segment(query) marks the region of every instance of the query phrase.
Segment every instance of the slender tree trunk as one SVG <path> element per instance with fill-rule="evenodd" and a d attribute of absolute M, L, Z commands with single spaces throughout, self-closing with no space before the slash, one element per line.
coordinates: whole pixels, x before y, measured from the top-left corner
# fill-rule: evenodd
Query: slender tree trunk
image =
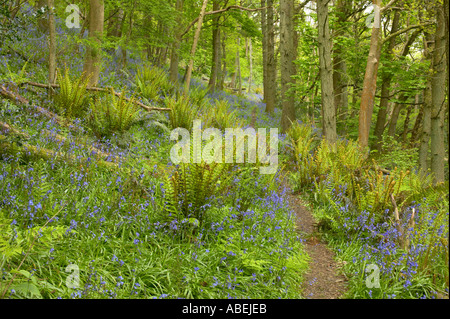
<path fill-rule="evenodd" d="M 414 126 L 411 132 L 410 143 L 411 146 L 414 147 L 417 145 L 417 142 L 420 135 L 419 135 L 423 124 L 424 112 L 423 97 L 423 93 L 419 94 L 418 95 L 419 111 L 417 117 L 416 117 Z"/>
<path fill-rule="evenodd" d="M 436 4 L 437 6 L 436 12 L 437 22 L 435 37 L 435 48 L 433 54 L 433 73 L 431 87 L 432 101 L 431 124 L 431 169 L 434 174 L 434 180 L 435 184 L 444 182 L 445 178 L 444 167 L 444 152 L 445 148 L 444 141 L 445 108 L 446 66 L 446 46 L 445 23 L 445 17 L 443 5 Z"/>
<path fill-rule="evenodd" d="M 89 21 L 89 39 L 94 43 L 87 46 L 85 62 L 84 65 L 83 70 L 86 77 L 90 77 L 89 78 L 88 86 L 96 86 L 99 80 L 101 59 L 101 40 L 103 31 L 104 17 L 104 0 L 90 0 Z"/>
<path fill-rule="evenodd" d="M 398 99 L 398 102 L 395 103 L 393 109 L 390 119 L 388 131 L 388 135 L 393 138 L 395 138 L 396 131 L 398 119 L 402 108 L 407 101 L 409 97 L 408 95 L 403 93 Z"/>
<path fill-rule="evenodd" d="M 215 91 L 218 72 L 220 65 L 220 59 L 219 61 L 220 53 L 220 36 L 219 21 L 220 15 L 213 15 L 212 30 L 212 51 L 211 72 L 209 81 L 208 86 L 210 91 Z M 213 11 L 219 10 L 220 8 L 219 4 L 219 0 L 213 0 Z"/>
<path fill-rule="evenodd" d="M 202 25 L 203 21 L 204 13 L 205 13 L 208 0 L 204 0 L 202 6 L 197 24 L 197 28 L 195 33 L 193 42 L 190 54 L 191 58 L 188 67 L 185 82 L 184 94 L 187 96 L 189 90 L 194 60 L 197 44 L 199 39 Z"/>
<path fill-rule="evenodd" d="M 345 123 L 346 119 L 346 114 L 348 111 L 348 93 L 346 77 L 347 69 L 346 62 L 343 58 L 342 46 L 338 40 L 334 45 L 333 50 L 333 79 L 334 101 L 336 115 L 341 123 Z M 353 0 L 338 0 L 336 5 L 337 15 L 337 26 L 333 37 L 338 38 L 344 35 L 344 28 L 348 13 L 351 9 Z M 343 131 L 345 131 L 345 124 L 343 127 Z"/>
<path fill-rule="evenodd" d="M 319 61 L 320 67 L 321 89 L 322 111 L 322 123 L 323 133 L 325 137 L 330 143 L 334 143 L 337 139 L 336 128 L 336 115 L 334 102 L 333 87 L 332 58 L 331 60 L 331 41 L 328 18 L 329 18 L 328 9 L 328 4 L 329 0 L 317 0 L 317 12 L 319 33 L 318 37 L 319 49 Z"/>
<path fill-rule="evenodd" d="M 267 0 L 267 8 L 266 31 L 267 35 L 266 37 L 267 45 L 266 49 L 267 53 L 267 71 L 266 75 L 267 79 L 267 85 L 266 106 L 266 112 L 271 113 L 274 111 L 276 102 L 276 69 L 275 56 L 274 15 L 273 0 Z"/>
<path fill-rule="evenodd" d="M 49 28 L 49 73 L 48 80 L 49 84 L 54 84 L 56 76 L 56 30 L 55 26 L 54 5 L 54 0 L 48 0 L 47 3 L 49 10 L 48 26 Z"/>
<path fill-rule="evenodd" d="M 295 110 L 295 100 L 293 92 L 288 92 L 294 82 L 292 76 L 295 75 L 295 68 L 294 61 L 295 55 L 294 50 L 294 37 L 293 14 L 294 8 L 292 0 L 280 0 L 280 53 L 281 83 L 282 112 L 281 123 L 281 129 L 283 133 L 286 133 L 296 119 Z"/>
<path fill-rule="evenodd" d="M 422 173 L 426 173 L 428 170 L 428 157 L 429 145 L 431 133 L 431 111 L 432 107 L 431 92 L 431 81 L 430 81 L 424 91 L 423 119 L 423 123 L 421 133 L 419 152 L 419 169 Z"/>
<path fill-rule="evenodd" d="M 380 153 L 382 146 L 382 142 L 385 125 L 386 121 L 387 109 L 389 101 L 390 87 L 391 86 L 392 74 L 382 69 L 382 82 L 380 104 L 378 113 L 377 120 L 374 131 L 374 135 L 376 136 L 376 141 L 374 147 Z M 400 22 L 400 10 L 395 10 L 393 21 L 392 23 L 391 34 L 395 33 L 399 30 Z M 389 42 L 386 52 L 387 57 L 392 59 L 393 51 L 395 47 L 396 41 L 396 37 L 392 37 Z"/>
<path fill-rule="evenodd" d="M 175 38 L 172 44 L 171 53 L 169 72 L 170 81 L 174 83 L 178 82 L 178 77 L 179 53 L 181 38 L 180 36 L 182 31 L 178 29 L 180 28 L 175 28 Z M 177 25 L 181 25 L 182 14 L 183 8 L 183 0 L 177 0 L 176 5 L 176 10 L 177 18 L 176 16 Z"/>
<path fill-rule="evenodd" d="M 268 89 L 267 80 L 267 20 L 267 10 L 265 10 L 267 9 L 261 10 L 261 20 L 262 40 L 262 44 L 263 76 L 263 101 L 267 103 L 267 93 Z M 261 8 L 264 8 L 266 5 L 266 0 L 261 0 Z"/>
<path fill-rule="evenodd" d="M 376 83 L 380 56 L 381 40 L 381 0 L 373 0 L 374 8 L 374 21 L 372 30 L 371 41 L 364 80 L 363 87 L 363 91 L 361 95 L 361 99 L 359 119 L 359 144 L 362 149 L 366 149 L 368 146 L 370 129 L 374 103 L 376 90 Z"/>
<path fill-rule="evenodd" d="M 175 38 L 172 44 L 170 59 L 169 73 L 169 77 L 170 81 L 174 83 L 178 82 L 178 65 L 180 57 L 180 49 L 181 37 L 180 38 L 181 32 L 180 28 L 175 28 Z M 183 12 L 183 0 L 178 0 L 175 6 L 177 14 L 176 22 L 177 20 L 177 25 L 181 25 L 181 19 Z"/>
<path fill-rule="evenodd" d="M 224 32 L 223 37 L 221 37 L 222 45 L 222 55 L 220 60 L 224 61 L 223 62 L 222 70 L 220 73 L 219 89 L 222 90 L 224 89 L 225 83 L 225 79 L 227 74 L 226 55 L 226 35 Z"/>
<path fill-rule="evenodd" d="M 236 71 L 238 83 L 239 83 L 238 90 L 239 95 L 242 94 L 242 79 L 240 63 L 240 38 L 238 35 L 237 42 L 236 61 Z"/>

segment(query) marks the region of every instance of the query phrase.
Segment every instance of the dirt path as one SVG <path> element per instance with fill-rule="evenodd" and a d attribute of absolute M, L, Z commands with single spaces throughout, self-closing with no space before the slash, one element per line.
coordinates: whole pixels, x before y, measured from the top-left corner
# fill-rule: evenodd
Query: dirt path
<path fill-rule="evenodd" d="M 298 229 L 301 235 L 305 240 L 305 248 L 311 259 L 310 264 L 310 269 L 306 275 L 302 287 L 303 293 L 303 297 L 309 299 L 335 299 L 340 298 L 346 289 L 346 278 L 342 275 L 338 273 L 338 265 L 334 257 L 334 253 L 329 249 L 325 243 L 320 240 L 320 235 L 315 227 L 316 223 L 311 213 L 302 203 L 298 196 L 288 192 L 289 205 L 293 210 L 297 217 L 297 223 Z"/>

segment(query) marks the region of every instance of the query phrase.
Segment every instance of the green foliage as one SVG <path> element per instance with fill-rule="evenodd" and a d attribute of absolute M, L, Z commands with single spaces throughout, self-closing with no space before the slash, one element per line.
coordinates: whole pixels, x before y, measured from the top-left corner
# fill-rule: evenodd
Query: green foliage
<path fill-rule="evenodd" d="M 168 199 L 166 209 L 170 214 L 174 214 L 173 218 L 180 217 L 193 217 L 202 222 L 205 209 L 215 195 L 216 197 L 227 185 L 229 164 L 213 163 L 209 165 L 204 162 L 200 163 L 182 164 L 175 171 L 172 176 L 167 179 L 166 184 Z"/>
<path fill-rule="evenodd" d="M 237 116 L 237 110 L 230 111 L 228 102 L 225 100 L 220 100 L 216 99 L 214 104 L 210 106 L 206 116 L 207 120 L 206 127 L 212 127 L 217 128 L 223 131 L 227 128 L 240 127 L 240 121 Z"/>
<path fill-rule="evenodd" d="M 85 116 L 90 102 L 90 98 L 86 89 L 89 79 L 82 76 L 75 80 L 71 79 L 68 68 L 67 70 L 66 68 L 63 76 L 58 70 L 58 83 L 60 88 L 59 91 L 54 98 L 55 103 L 53 107 L 60 115 L 70 118 L 81 118 Z"/>
<path fill-rule="evenodd" d="M 114 133 L 122 133 L 129 129 L 132 124 L 139 117 L 139 111 L 138 107 L 134 105 L 134 98 L 125 101 L 125 92 L 120 93 L 118 98 L 115 94 L 113 90 L 111 90 L 111 94 L 107 95 L 103 98 L 100 98 L 90 104 L 91 108 L 90 119 L 91 126 L 95 134 L 100 137 L 109 136 Z"/>
<path fill-rule="evenodd" d="M 9 66 L 8 62 L 5 57 L 4 59 L 4 63 L 6 70 L 1 70 L 0 68 L 0 82 L 8 82 L 16 84 L 14 85 L 19 85 L 22 83 L 29 81 L 29 79 L 27 76 L 26 68 L 31 58 L 31 56 L 23 65 L 20 71 L 16 73 L 12 71 L 10 66 Z"/>
<path fill-rule="evenodd" d="M 383 137 L 383 151 L 380 155 L 375 150 L 371 152 L 372 157 L 376 159 L 378 164 L 382 167 L 392 169 L 397 168 L 401 170 L 410 170 L 414 168 L 417 164 L 418 160 L 418 152 L 417 148 L 413 148 L 405 147 L 404 143 L 399 142 L 397 139 L 385 134 Z"/>
<path fill-rule="evenodd" d="M 193 121 L 198 118 L 201 108 L 198 104 L 194 103 L 189 97 L 181 96 L 177 99 L 176 97 L 170 96 L 164 100 L 166 107 L 171 109 L 169 116 L 170 125 L 174 129 L 179 127 L 184 128 L 190 131 L 193 125 Z"/>
<path fill-rule="evenodd" d="M 0 254 L 2 258 L 2 262 L 10 262 L 13 258 L 18 257 L 32 248 L 34 252 L 48 248 L 55 241 L 61 238 L 66 228 L 62 226 L 50 226 L 43 228 L 36 226 L 26 230 L 21 229 L 13 225 L 16 223 L 9 219 L 3 217 L 1 210 L 0 213 Z M 35 237 L 38 240 L 34 241 Z"/>
<path fill-rule="evenodd" d="M 174 86 L 169 80 L 167 75 L 164 70 L 153 67 L 149 65 L 145 65 L 138 69 L 135 80 L 136 85 L 139 93 L 146 99 L 155 101 L 159 100 L 161 95 L 165 96 L 170 94 L 174 90 Z"/>

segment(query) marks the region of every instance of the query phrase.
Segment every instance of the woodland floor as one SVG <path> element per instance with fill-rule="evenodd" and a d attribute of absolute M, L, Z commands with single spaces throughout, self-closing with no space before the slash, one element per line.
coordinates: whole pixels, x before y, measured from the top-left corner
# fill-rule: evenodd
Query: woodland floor
<path fill-rule="evenodd" d="M 310 268 L 304 278 L 302 288 L 304 298 L 309 299 L 338 299 L 346 292 L 346 277 L 339 273 L 339 265 L 334 257 L 334 253 L 321 238 L 320 233 L 316 228 L 317 223 L 312 214 L 297 195 L 290 192 L 288 196 L 289 205 L 295 213 L 297 217 L 297 226 L 301 236 L 305 241 L 305 249 L 310 257 Z"/>

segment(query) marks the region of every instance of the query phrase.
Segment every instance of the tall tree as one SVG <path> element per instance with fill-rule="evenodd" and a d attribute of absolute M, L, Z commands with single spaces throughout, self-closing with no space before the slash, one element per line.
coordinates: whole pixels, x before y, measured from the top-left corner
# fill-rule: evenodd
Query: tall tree
<path fill-rule="evenodd" d="M 280 48 L 281 88 L 282 107 L 281 128 L 282 132 L 287 132 L 291 126 L 291 125 L 296 119 L 294 103 L 295 104 L 294 94 L 289 91 L 294 81 L 293 77 L 295 74 L 295 66 L 294 61 L 295 57 L 294 38 L 293 13 L 294 10 L 293 1 L 289 0 L 280 0 Z"/>
<path fill-rule="evenodd" d="M 181 32 L 179 26 L 181 25 L 182 17 L 182 13 L 184 1 L 182 0 L 176 0 L 176 19 L 177 25 L 175 28 L 175 37 L 171 49 L 171 54 L 169 72 L 169 77 L 171 82 L 178 82 L 178 74 L 179 54 L 181 39 Z"/>
<path fill-rule="evenodd" d="M 352 0 L 338 0 L 336 4 L 336 12 L 337 16 L 336 27 L 334 31 L 333 38 L 337 40 L 333 45 L 333 79 L 334 101 L 336 115 L 339 121 L 344 122 L 346 118 L 348 110 L 348 91 L 346 77 L 347 69 L 347 65 L 343 55 L 343 46 L 339 37 L 345 36 L 345 25 L 352 7 Z"/>
<path fill-rule="evenodd" d="M 427 83 L 423 93 L 423 121 L 420 138 L 419 153 L 419 169 L 422 174 L 427 173 L 428 169 L 428 158 L 429 146 L 431 130 L 431 111 L 432 107 L 431 90 L 431 76 L 428 76 Z M 423 54 L 426 59 L 431 60 L 432 58 L 432 53 L 434 46 L 433 36 L 429 33 L 425 32 L 423 41 L 424 43 L 424 52 Z"/>
<path fill-rule="evenodd" d="M 444 127 L 445 121 L 444 117 L 446 108 L 445 104 L 446 70 L 446 48 L 445 19 L 444 6 L 437 3 L 436 6 L 436 21 L 435 44 L 433 55 L 433 74 L 431 84 L 432 105 L 431 120 L 431 169 L 434 174 L 434 182 L 439 183 L 444 182 L 445 178 L 444 167 L 444 152 L 445 148 L 444 141 Z"/>
<path fill-rule="evenodd" d="M 266 33 L 266 66 L 266 86 L 264 89 L 265 92 L 266 112 L 271 113 L 274 111 L 276 102 L 276 73 L 275 50 L 275 43 L 274 20 L 274 0 L 267 0 L 267 8 L 266 25 L 265 29 Z"/>
<path fill-rule="evenodd" d="M 377 117 L 377 120 L 374 131 L 374 135 L 376 136 L 376 142 L 374 147 L 377 151 L 381 151 L 382 143 L 382 138 L 385 127 L 387 111 L 388 106 L 391 83 L 393 76 L 392 72 L 383 69 L 382 76 L 382 80 L 381 95 L 379 109 Z M 393 21 L 392 20 L 391 34 L 393 34 L 399 30 L 400 22 L 400 10 L 395 10 Z M 391 37 L 391 38 L 386 49 L 386 54 L 387 58 L 391 58 L 396 44 L 396 37 Z"/>
<path fill-rule="evenodd" d="M 267 49 L 266 51 L 267 45 L 267 9 L 263 9 L 261 12 L 261 19 L 262 41 L 262 55 L 263 77 L 263 99 L 266 103 L 267 99 L 267 93 L 268 89 L 267 80 Z M 266 4 L 266 0 L 261 0 L 261 8 L 265 8 Z"/>
<path fill-rule="evenodd" d="M 55 22 L 54 9 L 55 11 L 54 4 L 54 0 L 48 0 L 47 5 L 49 9 L 48 16 L 49 38 L 49 75 L 48 80 L 49 84 L 54 84 L 56 75 L 56 33 Z"/>
<path fill-rule="evenodd" d="M 380 56 L 381 40 L 381 0 L 373 0 L 374 10 L 374 20 L 372 29 L 371 40 L 365 75 L 363 85 L 363 90 L 361 96 L 361 100 L 359 116 L 359 143 L 362 149 L 365 149 L 368 145 L 371 122 L 375 97 L 377 76 Z"/>
<path fill-rule="evenodd" d="M 104 20 L 104 0 L 90 0 L 89 19 L 89 34 L 88 36 L 90 41 L 87 47 L 84 65 L 83 69 L 85 76 L 89 78 L 89 86 L 96 86 L 98 83 L 100 74 L 101 54 L 101 41 L 103 32 Z"/>
<path fill-rule="evenodd" d="M 196 29 L 190 54 L 190 60 L 186 74 L 185 85 L 184 90 L 184 94 L 187 95 L 189 91 L 190 84 L 193 66 L 194 62 L 194 58 L 198 41 L 199 39 L 203 21 L 204 15 L 205 13 L 208 0 L 204 0 L 202 6 L 199 17 L 197 23 L 197 29 Z"/>
<path fill-rule="evenodd" d="M 213 92 L 216 88 L 216 83 L 219 70 L 220 66 L 220 35 L 219 22 L 220 14 L 213 15 L 212 24 L 212 51 L 211 72 L 210 77 L 208 85 L 209 89 Z M 219 10 L 220 6 L 220 0 L 213 0 L 213 11 Z"/>
<path fill-rule="evenodd" d="M 322 112 L 322 127 L 324 136 L 330 143 L 334 143 L 337 139 L 336 126 L 336 114 L 334 102 L 333 87 L 333 71 L 331 55 L 331 40 L 329 26 L 329 19 L 328 6 L 329 0 L 317 0 L 317 7 L 318 29 L 319 60 L 320 68 L 321 90 Z"/>

